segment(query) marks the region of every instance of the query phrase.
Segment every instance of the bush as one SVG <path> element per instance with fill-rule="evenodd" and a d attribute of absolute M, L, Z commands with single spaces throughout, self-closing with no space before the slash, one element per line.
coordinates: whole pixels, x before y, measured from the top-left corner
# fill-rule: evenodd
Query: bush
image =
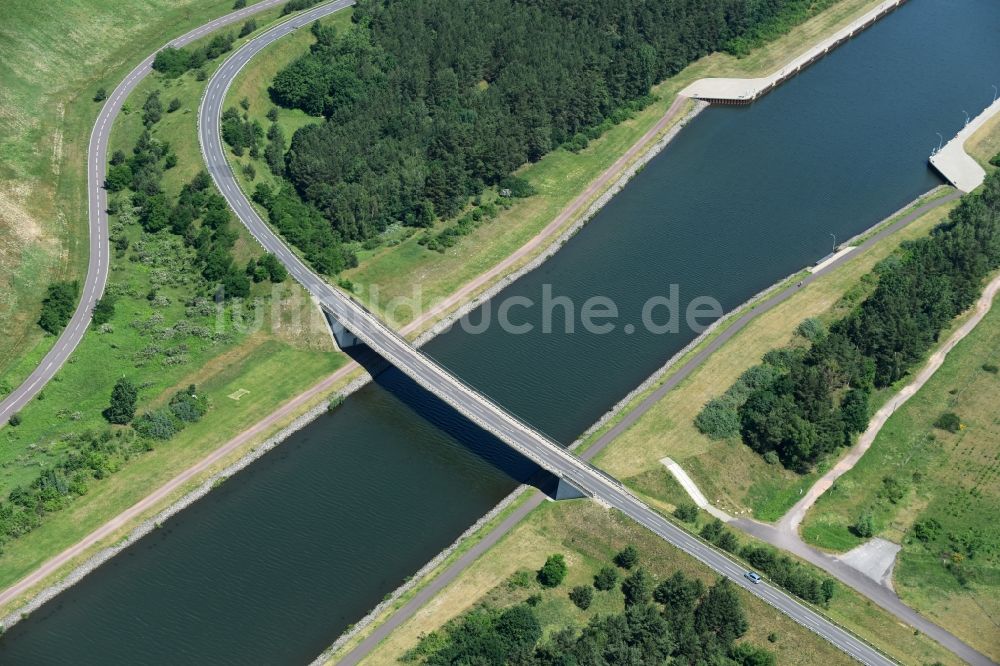
<path fill-rule="evenodd" d="M 57 334 L 64 328 L 71 318 L 75 309 L 77 299 L 79 295 L 79 282 L 74 281 L 70 282 L 57 282 L 49 285 L 47 295 L 42 304 L 42 310 L 38 322 L 39 326 L 51 334 Z"/>
<path fill-rule="evenodd" d="M 811 317 L 802 321 L 796 329 L 796 333 L 810 342 L 816 342 L 825 335 L 826 331 L 825 326 L 817 318 Z"/>
<path fill-rule="evenodd" d="M 618 573 L 613 567 L 602 567 L 594 577 L 593 587 L 600 591 L 608 591 L 613 589 L 617 583 L 618 579 Z"/>
<path fill-rule="evenodd" d="M 699 431 L 714 440 L 721 440 L 737 435 L 739 431 L 740 421 L 736 405 L 731 398 L 724 396 L 711 399 L 698 414 L 695 419 L 695 424 Z"/>
<path fill-rule="evenodd" d="M 778 455 L 775 451 L 771 450 L 766 452 L 763 457 L 766 463 L 773 465 L 780 464 L 780 459 Z"/>
<path fill-rule="evenodd" d="M 92 322 L 96 327 L 104 324 L 111 320 L 115 312 L 116 297 L 112 294 L 106 293 L 103 297 L 98 300 L 93 309 L 92 316 Z"/>
<path fill-rule="evenodd" d="M 696 521 L 698 514 L 698 507 L 692 503 L 684 503 L 677 505 L 674 511 L 674 516 L 685 522 L 692 523 Z"/>
<path fill-rule="evenodd" d="M 1000 370 L 996 364 L 986 363 L 981 366 L 983 370 L 989 373 L 993 374 L 997 374 Z"/>
<path fill-rule="evenodd" d="M 254 32 L 257 28 L 256 20 L 252 18 L 244 23 L 239 33 L 238 37 L 241 38 L 246 36 Z"/>
<path fill-rule="evenodd" d="M 174 97 L 169 103 L 167 109 L 168 113 L 172 113 L 180 109 L 182 104 L 179 98 Z"/>
<path fill-rule="evenodd" d="M 95 93 L 93 100 L 96 102 L 101 102 L 107 98 L 107 93 L 105 87 L 99 87 Z"/>
<path fill-rule="evenodd" d="M 561 584 L 567 573 L 567 566 L 563 555 L 559 554 L 555 554 L 548 557 L 545 563 L 537 574 L 537 579 L 542 586 L 548 588 L 552 588 Z"/>
<path fill-rule="evenodd" d="M 953 412 L 945 412 L 938 417 L 938 419 L 934 422 L 934 426 L 940 429 L 953 433 L 957 433 L 961 428 L 961 421 L 958 415 Z"/>
<path fill-rule="evenodd" d="M 862 538 L 869 538 L 873 536 L 875 531 L 874 520 L 871 514 L 866 512 L 861 514 L 858 519 L 852 527 L 852 531 L 858 536 Z"/>
<path fill-rule="evenodd" d="M 634 545 L 629 544 L 621 551 L 615 555 L 614 560 L 615 564 L 624 569 L 632 569 L 639 561 L 639 553 Z"/>
<path fill-rule="evenodd" d="M 576 586 L 569 593 L 569 597 L 576 606 L 582 610 L 587 610 L 591 605 L 593 598 L 593 588 L 590 586 Z"/>
<path fill-rule="evenodd" d="M 10 426 L 15 427 L 19 426 L 22 422 L 22 419 L 19 413 L 13 413 L 9 418 L 8 422 Z"/>
<path fill-rule="evenodd" d="M 508 190 L 510 196 L 518 198 L 526 198 L 535 194 L 536 190 L 526 179 L 516 176 L 508 176 L 500 181 L 499 188 L 501 191 Z"/>
<path fill-rule="evenodd" d="M 132 427 L 141 435 L 150 439 L 167 440 L 174 436 L 179 430 L 178 424 L 172 414 L 169 410 L 162 409 L 145 413 L 135 420 Z"/>
<path fill-rule="evenodd" d="M 238 10 L 246 7 L 248 1 L 244 0 L 235 0 L 233 7 L 234 10 Z"/>

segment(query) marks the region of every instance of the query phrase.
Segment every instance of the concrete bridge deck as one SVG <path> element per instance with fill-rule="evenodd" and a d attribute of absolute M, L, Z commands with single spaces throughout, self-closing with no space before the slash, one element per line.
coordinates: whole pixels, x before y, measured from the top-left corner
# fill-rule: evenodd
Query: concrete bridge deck
<path fill-rule="evenodd" d="M 761 96 L 767 93 L 844 42 L 848 40 L 903 4 L 907 0 L 887 0 L 787 63 L 780 69 L 767 76 L 758 78 L 706 78 L 693 82 L 681 91 L 681 95 L 718 104 L 749 104 Z"/>
<path fill-rule="evenodd" d="M 1000 112 L 1000 97 L 972 120 L 951 140 L 940 150 L 931 155 L 929 159 L 930 163 L 948 182 L 959 190 L 965 192 L 969 192 L 977 188 L 984 182 L 986 173 L 982 166 L 966 152 L 964 145 L 969 138 L 989 120 Z"/>

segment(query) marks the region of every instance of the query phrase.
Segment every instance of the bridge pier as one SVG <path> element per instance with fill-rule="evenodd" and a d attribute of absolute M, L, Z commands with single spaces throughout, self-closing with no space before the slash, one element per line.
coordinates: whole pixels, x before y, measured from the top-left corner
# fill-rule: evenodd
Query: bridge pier
<path fill-rule="evenodd" d="M 342 352 L 349 348 L 365 344 L 361 340 L 350 331 L 335 317 L 324 308 L 322 311 L 330 328 L 335 344 Z"/>

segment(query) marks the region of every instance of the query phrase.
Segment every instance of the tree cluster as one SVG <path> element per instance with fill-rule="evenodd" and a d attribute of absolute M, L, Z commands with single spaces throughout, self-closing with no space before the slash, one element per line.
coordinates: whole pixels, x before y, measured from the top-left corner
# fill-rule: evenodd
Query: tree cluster
<path fill-rule="evenodd" d="M 47 332 L 56 335 L 61 332 L 72 317 L 79 295 L 79 283 L 76 281 L 54 282 L 48 286 L 46 297 L 42 300 L 42 307 L 38 322 L 39 326 Z"/>
<path fill-rule="evenodd" d="M 303 200 L 316 208 L 343 241 L 365 241 L 396 221 L 419 226 L 436 217 L 449 218 L 460 212 L 470 197 L 500 183 L 521 165 L 561 146 L 576 149 L 647 102 L 651 85 L 780 12 L 799 0 L 730 0 L 643 2 L 632 0 L 542 0 L 530 3 L 493 0 L 470 3 L 361 1 L 355 9 L 355 26 L 339 35 L 332 28 L 313 25 L 316 42 L 309 52 L 278 73 L 269 90 L 275 103 L 326 118 L 296 131 L 286 157 L 287 175 Z"/>
<path fill-rule="evenodd" d="M 774 665 L 774 656 L 766 650 L 748 644 L 736 642 L 750 627 L 735 585 L 723 578 L 707 590 L 700 580 L 688 578 L 680 571 L 654 587 L 652 579 L 643 569 L 636 569 L 623 583 L 626 605 L 622 612 L 592 617 L 582 629 L 567 627 L 542 640 L 542 626 L 530 602 L 504 609 L 482 606 L 451 622 L 440 632 L 432 632 L 403 659 L 433 665 L 458 664 L 559 666 L 629 664 L 712 664 L 720 666 Z M 571 599 L 581 609 L 589 608 L 593 595 L 592 588 L 580 586 L 570 592 Z"/>
<path fill-rule="evenodd" d="M 158 51 L 153 61 L 152 68 L 168 77 L 175 78 L 192 69 L 198 69 L 204 65 L 206 61 L 215 59 L 232 49 L 235 37 L 231 32 L 218 35 L 212 38 L 208 44 L 199 48 L 177 48 L 168 46 Z"/>
<path fill-rule="evenodd" d="M 235 107 L 230 107 L 223 112 L 221 119 L 221 134 L 224 141 L 233 148 L 233 153 L 237 156 L 242 156 L 247 150 L 251 157 L 257 157 L 264 134 L 263 129 L 258 121 L 249 119 L 245 112 L 241 114 Z"/>
<path fill-rule="evenodd" d="M 786 467 L 804 473 L 823 456 L 848 443 L 867 426 L 870 394 L 874 389 L 887 387 L 904 377 L 936 341 L 944 326 L 975 301 L 985 276 L 1000 265 L 1000 173 L 992 173 L 979 193 L 968 195 L 929 236 L 908 243 L 876 267 L 873 274 L 875 289 L 846 316 L 832 324 L 827 331 L 810 326 L 802 334 L 811 336 L 807 344 L 768 352 L 760 365 L 746 372 L 724 395 L 709 402 L 695 420 L 699 429 L 713 437 L 727 437 L 739 432 L 744 442 L 763 455 L 775 454 Z"/>
<path fill-rule="evenodd" d="M 263 183 L 258 183 L 252 198 L 268 211 L 270 223 L 287 239 L 301 251 L 305 257 L 315 269 L 330 276 L 358 264 L 354 253 L 343 245 L 341 236 L 315 208 L 305 203 L 291 190 L 286 187 L 276 191 Z"/>

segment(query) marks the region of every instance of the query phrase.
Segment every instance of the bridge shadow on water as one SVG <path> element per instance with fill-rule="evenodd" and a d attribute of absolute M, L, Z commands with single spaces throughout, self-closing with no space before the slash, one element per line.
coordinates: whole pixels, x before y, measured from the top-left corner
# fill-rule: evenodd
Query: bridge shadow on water
<path fill-rule="evenodd" d="M 522 455 L 421 386 L 365 345 L 359 344 L 342 350 L 372 375 L 376 384 L 393 395 L 421 417 L 459 443 L 465 448 L 504 473 L 518 483 L 532 485 L 554 498 L 558 489 L 558 478 Z"/>

